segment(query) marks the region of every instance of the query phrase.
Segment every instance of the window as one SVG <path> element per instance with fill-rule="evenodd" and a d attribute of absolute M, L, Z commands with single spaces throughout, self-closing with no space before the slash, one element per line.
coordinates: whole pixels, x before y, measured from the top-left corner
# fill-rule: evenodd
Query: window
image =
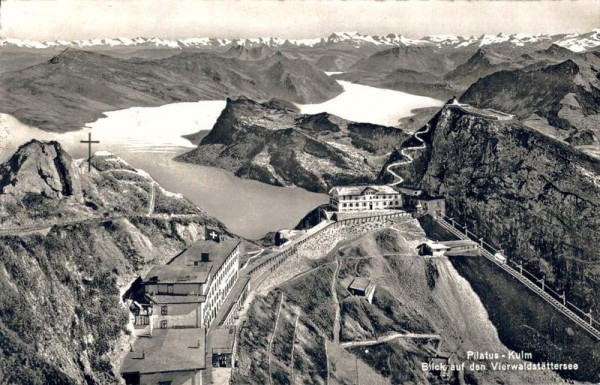
<path fill-rule="evenodd" d="M 162 329 L 166 329 L 167 327 L 167 320 L 162 320 L 160 323 L 160 328 Z"/>
<path fill-rule="evenodd" d="M 168 315 L 168 307 L 167 305 L 163 305 L 162 307 L 161 305 L 161 315 Z"/>
<path fill-rule="evenodd" d="M 159 380 L 158 385 L 171 385 L 172 383 L 172 381 L 160 381 Z"/>

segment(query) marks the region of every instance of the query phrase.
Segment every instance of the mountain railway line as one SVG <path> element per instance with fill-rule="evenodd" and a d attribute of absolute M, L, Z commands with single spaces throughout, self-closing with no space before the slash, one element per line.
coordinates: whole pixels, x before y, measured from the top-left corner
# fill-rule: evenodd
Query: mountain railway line
<path fill-rule="evenodd" d="M 508 264 L 497 261 L 493 254 L 479 244 L 477 245 L 483 256 L 505 271 L 543 299 L 565 316 L 574 322 L 600 342 L 600 330 L 594 327 L 591 320 L 588 322 L 582 318 L 564 304 L 557 300 L 536 284 L 516 270 L 509 266 Z M 459 230 L 452 224 L 439 215 L 432 217 L 444 228 L 462 240 L 472 240 L 469 236 Z"/>

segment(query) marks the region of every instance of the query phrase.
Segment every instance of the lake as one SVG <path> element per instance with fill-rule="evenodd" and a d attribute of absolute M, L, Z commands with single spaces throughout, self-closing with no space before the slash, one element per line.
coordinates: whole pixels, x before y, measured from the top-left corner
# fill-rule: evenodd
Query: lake
<path fill-rule="evenodd" d="M 201 207 L 210 215 L 220 220 L 232 231 L 247 238 L 256 239 L 271 231 L 294 227 L 305 214 L 315 207 L 328 201 L 327 195 L 314 193 L 298 188 L 276 187 L 255 181 L 238 178 L 231 173 L 220 169 L 176 162 L 171 159 L 195 146 L 181 136 L 211 129 L 226 104 L 224 100 L 189 103 L 177 103 L 156 107 L 137 107 L 104 113 L 107 116 L 88 124 L 82 130 L 61 134 L 45 132 L 25 125 L 9 115 L 0 113 L 0 161 L 4 160 L 13 153 L 18 146 L 32 139 L 59 141 L 74 158 L 83 158 L 87 156 L 87 146 L 78 142 L 86 138 L 89 131 L 100 143 L 92 149 L 109 151 L 123 158 L 134 167 L 145 170 L 167 190 L 183 194 L 187 198 Z M 441 101 L 396 91 L 381 89 L 344 82 L 339 83 L 345 88 L 343 93 L 325 103 L 299 106 L 304 113 L 328 112 L 350 120 L 389 125 L 394 125 L 400 118 L 411 115 L 411 109 L 422 107 L 441 105 Z"/>

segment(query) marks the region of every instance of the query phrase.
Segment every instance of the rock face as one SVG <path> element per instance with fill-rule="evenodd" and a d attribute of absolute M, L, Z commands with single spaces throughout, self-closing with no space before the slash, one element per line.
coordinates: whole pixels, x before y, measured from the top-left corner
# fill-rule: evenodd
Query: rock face
<path fill-rule="evenodd" d="M 430 132 L 422 136 L 428 146 L 424 151 L 414 153 L 415 163 L 396 169 L 407 178 L 406 185 L 418 185 L 431 193 L 445 196 L 450 215 L 507 252 L 510 257 L 523 261 L 528 269 L 542 275 L 556 288 L 566 290 L 568 296 L 581 305 L 597 304 L 599 286 L 597 242 L 600 232 L 600 162 L 565 144 L 519 124 L 494 121 L 470 115 L 451 107 L 445 107 L 429 122 Z M 388 162 L 393 162 L 401 157 L 396 151 Z M 390 180 L 384 168 L 381 175 L 382 180 Z M 404 146 L 413 145 L 409 140 Z"/>
<path fill-rule="evenodd" d="M 393 150 L 393 146 L 407 137 L 401 130 L 391 127 L 349 122 L 330 114 L 304 115 L 298 113 L 291 107 L 279 102 L 259 103 L 246 98 L 239 98 L 235 100 L 228 99 L 227 104 L 212 130 L 200 143 L 198 148 L 178 158 L 184 161 L 223 168 L 233 172 L 238 176 L 280 186 L 299 186 L 311 191 L 324 192 L 334 185 L 367 183 L 376 177 L 384 156 Z"/>
<path fill-rule="evenodd" d="M 128 347 L 128 309 L 119 299 L 128 284 L 152 264 L 164 263 L 204 234 L 204 225 L 226 231 L 223 226 L 182 197 L 166 192 L 146 174 L 130 167 L 123 161 L 113 156 L 94 157 L 92 172 L 83 171 L 56 142 L 45 143 L 33 141 L 22 146 L 12 158 L 1 166 L 0 195 L 0 381 L 4 384 L 79 384 L 98 385 L 118 383 L 118 360 Z"/>
<path fill-rule="evenodd" d="M 259 49 L 246 54 L 234 51 L 223 56 L 216 53 L 185 52 L 165 58 L 147 59 L 134 58 L 126 60 L 98 53 L 68 49 L 46 61 L 17 71 L 3 73 L 0 77 L 0 111 L 11 114 L 23 122 L 50 131 L 63 131 L 79 129 L 86 123 L 97 120 L 106 111 L 143 106 L 159 106 L 167 103 L 222 99 L 231 96 L 247 95 L 254 98 L 265 100 L 275 97 L 301 103 L 318 103 L 334 97 L 343 90 L 338 83 L 304 60 L 292 60 L 278 52 L 273 53 Z"/>
<path fill-rule="evenodd" d="M 461 101 L 483 108 L 491 108 L 517 115 L 522 118 L 527 118 L 534 113 L 547 119 L 550 125 L 564 130 L 563 138 L 573 137 L 573 143 L 593 144 L 597 139 L 591 138 L 585 140 L 585 135 L 581 136 L 580 131 L 593 131 L 597 137 L 600 107 L 600 82 L 598 78 L 598 68 L 600 68 L 600 52 L 592 52 L 575 56 L 560 63 L 540 68 L 526 68 L 517 70 L 496 72 L 477 81 L 460 97 Z M 563 58 L 568 52 L 557 48 L 541 52 L 542 57 Z"/>
<path fill-rule="evenodd" d="M 8 194 L 14 199 L 21 201 L 34 195 L 49 199 L 71 199 L 80 203 L 82 199 L 82 193 L 77 172 L 73 166 L 73 160 L 63 151 L 58 142 L 45 143 L 34 140 L 18 149 L 16 153 L 11 160 L 0 167 L 0 193 L 5 199 Z"/>

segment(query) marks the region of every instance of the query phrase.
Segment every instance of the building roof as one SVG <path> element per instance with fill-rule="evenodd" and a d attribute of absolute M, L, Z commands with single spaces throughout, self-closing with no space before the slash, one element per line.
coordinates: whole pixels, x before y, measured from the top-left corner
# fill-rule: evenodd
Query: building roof
<path fill-rule="evenodd" d="M 205 302 L 207 296 L 199 295 L 152 295 L 146 294 L 147 299 L 153 303 L 158 304 L 179 304 L 198 303 Z"/>
<path fill-rule="evenodd" d="M 207 240 L 199 240 L 181 254 L 168 263 L 169 266 L 194 266 L 194 262 L 198 263 L 198 267 L 202 267 L 209 271 L 211 270 L 214 272 L 218 271 L 228 257 L 240 243 L 240 240 L 236 239 L 229 239 L 225 238 L 218 242 Z M 209 262 L 201 262 L 201 256 L 204 252 L 209 254 Z"/>
<path fill-rule="evenodd" d="M 361 290 L 366 292 L 368 287 L 371 283 L 371 282 L 368 278 L 358 277 L 356 279 L 355 277 L 349 286 L 349 289 Z"/>
<path fill-rule="evenodd" d="M 405 187 L 400 186 L 396 187 L 398 191 L 406 195 L 415 196 L 420 196 L 423 192 L 423 190 L 421 189 L 406 187 Z"/>
<path fill-rule="evenodd" d="M 157 265 L 152 267 L 150 271 L 144 276 L 143 281 L 146 283 L 154 280 L 159 283 L 204 283 L 207 281 L 210 271 L 210 266 L 196 266 L 174 265 Z"/>
<path fill-rule="evenodd" d="M 427 241 L 426 243 L 428 247 L 429 247 L 433 250 L 437 250 L 435 251 L 442 250 L 448 250 L 451 248 L 441 243 L 434 241 Z"/>
<path fill-rule="evenodd" d="M 478 245 L 477 243 L 472 240 L 453 240 L 451 241 L 441 241 L 440 243 L 450 248 L 457 247 L 475 246 Z"/>
<path fill-rule="evenodd" d="M 361 186 L 337 186 L 330 189 L 329 194 L 335 196 L 361 195 L 368 190 L 372 190 L 376 192 L 376 194 L 398 194 L 400 193 L 390 186 L 384 185 L 365 185 Z"/>
<path fill-rule="evenodd" d="M 136 339 L 133 352 L 128 352 L 121 366 L 121 373 L 151 373 L 205 369 L 205 329 L 199 328 L 189 328 L 187 329 L 154 329 L 152 337 L 141 337 Z"/>
<path fill-rule="evenodd" d="M 236 330 L 235 326 L 227 326 L 229 327 L 224 327 L 213 330 L 210 331 L 208 335 L 208 345 L 212 351 L 213 354 L 229 354 L 233 353 L 233 349 L 235 341 L 236 334 Z"/>
<path fill-rule="evenodd" d="M 178 256 L 165 265 L 159 265 L 153 266 L 149 272 L 144 276 L 143 281 L 147 283 L 153 279 L 160 283 L 206 283 L 211 273 L 214 275 L 223 264 L 227 258 L 240 243 L 238 239 L 224 239 L 218 242 L 203 240 L 197 242 Z M 209 261 L 205 262 L 201 262 L 201 256 L 204 252 L 209 254 Z"/>

